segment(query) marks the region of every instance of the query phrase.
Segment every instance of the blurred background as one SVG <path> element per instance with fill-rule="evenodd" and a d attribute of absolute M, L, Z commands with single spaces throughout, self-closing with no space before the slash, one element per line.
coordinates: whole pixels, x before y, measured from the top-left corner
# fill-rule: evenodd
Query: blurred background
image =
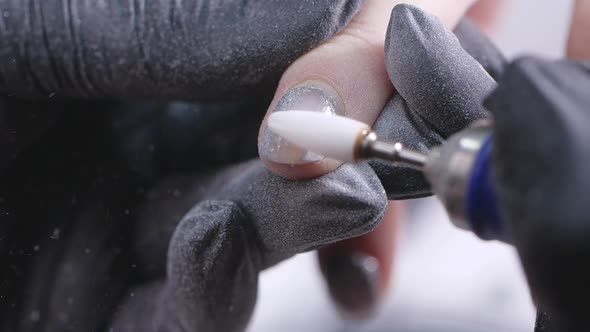
<path fill-rule="evenodd" d="M 495 242 L 482 242 L 472 235 L 453 227 L 436 198 L 413 200 L 408 206 L 397 250 L 391 289 L 381 309 L 373 320 L 361 323 L 343 320 L 332 304 L 320 274 L 315 253 L 301 254 L 263 273 L 260 281 L 259 300 L 248 332 L 307 331 L 363 331 L 370 332 L 393 331 L 424 332 L 533 332 L 535 313 L 517 256 L 511 247 Z M 489 35 L 509 59 L 531 53 L 552 58 L 563 56 L 572 4 L 570 0 L 503 0 L 503 6 L 494 25 L 489 30 Z"/>

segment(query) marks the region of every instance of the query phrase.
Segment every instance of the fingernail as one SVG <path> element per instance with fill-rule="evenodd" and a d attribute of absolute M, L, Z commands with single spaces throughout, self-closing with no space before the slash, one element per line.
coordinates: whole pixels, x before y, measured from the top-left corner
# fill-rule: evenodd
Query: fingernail
<path fill-rule="evenodd" d="M 307 81 L 294 87 L 287 91 L 276 104 L 273 112 L 281 111 L 302 110 L 321 112 L 339 115 L 343 115 L 344 108 L 337 93 L 328 84 L 317 81 Z M 325 157 L 301 148 L 285 140 L 266 128 L 262 135 L 259 147 L 259 154 L 262 158 L 276 163 L 287 164 L 301 164 L 314 162 L 322 160 Z"/>
<path fill-rule="evenodd" d="M 329 257 L 325 265 L 323 271 L 327 281 L 330 293 L 342 314 L 349 318 L 355 318 L 360 319 L 367 318 L 373 314 L 378 302 L 378 275 L 380 266 L 377 259 L 368 255 L 360 253 L 351 254 L 337 255 Z"/>

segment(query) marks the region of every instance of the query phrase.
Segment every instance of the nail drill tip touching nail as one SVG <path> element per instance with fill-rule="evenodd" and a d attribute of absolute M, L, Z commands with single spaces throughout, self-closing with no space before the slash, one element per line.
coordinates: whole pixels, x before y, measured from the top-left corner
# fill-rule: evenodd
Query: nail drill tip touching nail
<path fill-rule="evenodd" d="M 282 112 L 296 110 L 304 110 L 337 115 L 342 115 L 344 111 L 342 104 L 338 95 L 331 87 L 324 83 L 317 81 L 309 81 L 300 84 L 292 88 L 283 95 L 274 108 L 273 112 Z M 261 157 L 269 161 L 281 164 L 302 164 L 315 162 L 323 160 L 325 157 L 301 148 L 289 142 L 265 127 L 260 139 L 259 148 L 259 153 Z"/>

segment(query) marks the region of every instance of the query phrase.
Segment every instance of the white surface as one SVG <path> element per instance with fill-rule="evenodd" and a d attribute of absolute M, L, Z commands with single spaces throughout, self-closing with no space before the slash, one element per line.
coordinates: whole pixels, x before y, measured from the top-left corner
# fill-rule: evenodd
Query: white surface
<path fill-rule="evenodd" d="M 289 111 L 277 112 L 270 114 L 267 123 L 267 127 L 275 133 L 292 143 L 300 147 L 321 155 L 337 160 L 348 162 L 354 161 L 354 151 L 360 135 L 363 130 L 370 130 L 370 127 L 365 123 L 341 116 L 320 112 L 300 110 L 291 110 Z"/>
<path fill-rule="evenodd" d="M 452 227 L 438 202 L 432 198 L 414 202 L 405 222 L 406 226 L 398 248 L 392 289 L 377 319 L 362 325 L 355 325 L 341 320 L 331 305 L 317 266 L 315 253 L 303 254 L 263 273 L 260 284 L 259 301 L 249 332 L 308 331 L 437 331 L 436 327 L 456 332 L 465 331 L 532 332 L 534 323 L 534 311 L 518 260 L 513 250 L 504 245 L 479 241 L 471 235 Z M 509 57 L 525 54 L 538 54 L 550 57 L 561 56 L 564 48 L 572 1 L 568 0 L 511 0 L 493 39 Z M 478 329 L 461 329 L 462 322 L 474 322 Z"/>
<path fill-rule="evenodd" d="M 507 5 L 491 38 L 495 41 L 509 58 L 525 55 L 535 54 L 551 58 L 562 57 L 565 48 L 573 0 L 507 0 Z"/>

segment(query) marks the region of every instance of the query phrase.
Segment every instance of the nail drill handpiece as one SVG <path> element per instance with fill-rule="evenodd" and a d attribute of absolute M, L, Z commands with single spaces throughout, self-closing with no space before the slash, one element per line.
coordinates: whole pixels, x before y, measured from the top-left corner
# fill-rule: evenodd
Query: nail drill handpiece
<path fill-rule="evenodd" d="M 295 111 L 272 113 L 268 120 L 268 127 L 284 138 L 301 147 L 334 159 L 350 162 L 372 159 L 376 159 L 405 165 L 421 171 L 432 186 L 432 192 L 442 201 L 454 224 L 461 228 L 471 230 L 482 238 L 505 240 L 496 205 L 496 197 L 490 171 L 491 141 L 491 121 L 480 121 L 448 138 L 442 145 L 434 148 L 426 154 L 404 147 L 400 142 L 388 142 L 380 140 L 375 132 L 367 124 L 348 118 L 315 112 Z"/>
<path fill-rule="evenodd" d="M 485 239 L 507 240 L 502 229 L 497 210 L 495 192 L 490 172 L 491 142 L 492 126 L 490 121 L 480 121 L 452 136 L 443 144 L 434 148 L 427 154 L 412 150 L 405 147 L 399 142 L 389 142 L 381 141 L 373 131 L 365 131 L 361 133 L 360 144 L 358 144 L 355 160 L 370 159 L 380 159 L 388 162 L 399 163 L 420 170 L 432 186 L 432 191 L 443 203 L 453 223 L 460 228 L 470 230 Z"/>

